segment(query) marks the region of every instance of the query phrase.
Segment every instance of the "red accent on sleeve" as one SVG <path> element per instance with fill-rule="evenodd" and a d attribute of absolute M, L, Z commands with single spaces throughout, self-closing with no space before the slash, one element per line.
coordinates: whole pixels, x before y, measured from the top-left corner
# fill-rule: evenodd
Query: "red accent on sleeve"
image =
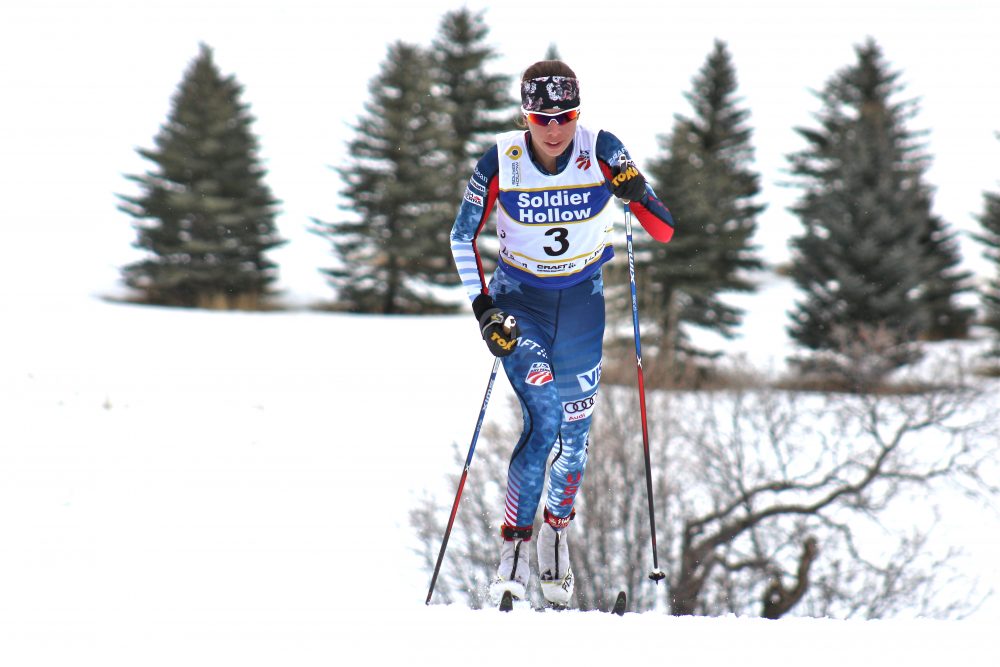
<path fill-rule="evenodd" d="M 638 202 L 631 202 L 630 209 L 646 231 L 655 240 L 659 242 L 666 243 L 670 241 L 674 232 L 674 228 L 666 223 L 642 204 Z"/>
<path fill-rule="evenodd" d="M 498 175 L 494 175 L 489 182 L 488 190 L 485 202 L 483 208 L 483 213 L 478 227 L 472 241 L 477 266 L 482 288 L 480 293 L 488 294 L 488 282 L 486 279 L 481 257 L 477 243 L 479 235 L 489 218 L 494 208 L 499 192 L 499 180 Z"/>
<path fill-rule="evenodd" d="M 656 241 L 665 243 L 670 241 L 674 233 L 672 217 L 669 223 L 640 202 L 635 201 L 630 203 L 630 209 L 645 230 Z M 602 160 L 599 164 L 606 181 L 610 183 L 612 175 L 610 166 Z M 661 202 L 655 200 L 659 208 L 663 210 L 668 217 L 670 213 Z"/>
<path fill-rule="evenodd" d="M 610 166 L 603 160 L 599 160 L 598 163 L 606 181 L 610 182 L 612 178 L 612 174 Z"/>

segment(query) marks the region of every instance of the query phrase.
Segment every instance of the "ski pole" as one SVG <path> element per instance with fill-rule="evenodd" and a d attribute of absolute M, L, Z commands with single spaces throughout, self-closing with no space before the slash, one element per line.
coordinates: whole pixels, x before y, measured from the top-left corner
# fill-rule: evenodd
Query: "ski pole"
<path fill-rule="evenodd" d="M 461 476 L 451 512 L 440 549 L 425 603 L 429 605 L 443 560 L 450 535 L 457 513 L 461 497 L 471 464 L 477 440 L 484 421 L 485 414 L 499 367 L 500 358 L 496 356 L 482 403 L 481 408 L 471 441 L 466 461 Z"/>
<path fill-rule="evenodd" d="M 657 583 L 667 576 L 658 566 L 654 505 L 649 442 L 646 412 L 643 371 L 642 367 L 640 335 L 632 233 L 631 216 L 629 202 L 625 201 L 624 208 L 627 248 L 631 294 L 638 381 L 643 444 L 649 519 L 650 523 L 653 568 L 648 577 Z M 621 163 L 623 170 L 627 165 L 623 154 Z"/>

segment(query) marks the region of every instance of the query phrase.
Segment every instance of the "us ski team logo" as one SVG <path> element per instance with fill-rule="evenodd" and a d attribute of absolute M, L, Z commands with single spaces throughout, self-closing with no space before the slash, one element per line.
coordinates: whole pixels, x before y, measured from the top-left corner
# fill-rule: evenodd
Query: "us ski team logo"
<path fill-rule="evenodd" d="M 541 386 L 554 380 L 549 364 L 542 362 L 537 362 L 532 364 L 526 377 L 527 384 L 535 386 Z"/>
<path fill-rule="evenodd" d="M 483 197 L 473 191 L 467 187 L 464 196 L 465 201 L 467 201 L 481 208 L 484 207 Z"/>

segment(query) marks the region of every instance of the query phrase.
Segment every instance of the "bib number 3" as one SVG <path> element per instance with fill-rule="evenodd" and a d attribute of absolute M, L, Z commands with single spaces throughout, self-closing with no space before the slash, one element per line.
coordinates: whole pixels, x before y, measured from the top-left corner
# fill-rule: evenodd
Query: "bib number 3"
<path fill-rule="evenodd" d="M 567 239 L 568 233 L 568 229 L 555 227 L 546 231 L 545 235 L 552 237 L 557 245 L 551 246 L 545 246 L 543 249 L 548 256 L 553 257 L 559 256 L 565 253 L 569 247 L 569 243 Z"/>

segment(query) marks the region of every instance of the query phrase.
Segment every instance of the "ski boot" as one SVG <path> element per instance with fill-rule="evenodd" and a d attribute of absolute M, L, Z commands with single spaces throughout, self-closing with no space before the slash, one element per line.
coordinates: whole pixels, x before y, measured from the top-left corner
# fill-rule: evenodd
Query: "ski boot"
<path fill-rule="evenodd" d="M 526 600 L 527 588 L 530 573 L 529 558 L 529 547 L 526 543 L 530 541 L 532 533 L 532 527 L 514 527 L 504 524 L 501 528 L 502 538 L 500 562 L 496 576 L 491 583 L 489 591 L 491 599 L 494 605 L 499 605 L 505 592 L 509 591 L 513 600 Z"/>
<path fill-rule="evenodd" d="M 541 589 L 546 602 L 553 608 L 566 608 L 571 600 L 574 589 L 574 576 L 570 566 L 567 534 L 570 521 L 574 518 L 575 512 L 564 518 L 552 515 L 546 507 L 544 514 L 545 520 L 542 525 L 537 540 L 537 552 Z"/>

